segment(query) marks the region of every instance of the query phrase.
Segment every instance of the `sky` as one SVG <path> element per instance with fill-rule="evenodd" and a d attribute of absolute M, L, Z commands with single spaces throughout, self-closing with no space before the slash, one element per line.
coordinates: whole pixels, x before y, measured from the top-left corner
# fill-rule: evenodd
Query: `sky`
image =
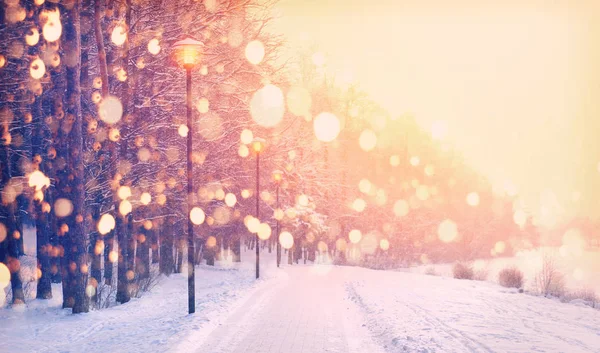
<path fill-rule="evenodd" d="M 273 29 L 284 34 L 290 48 L 316 45 L 326 56 L 327 70 L 342 78 L 356 83 L 375 100 L 395 115 L 410 114 L 425 129 L 456 147 L 470 164 L 499 187 L 514 186 L 518 191 L 521 202 L 539 224 L 551 227 L 574 217 L 591 217 L 600 220 L 600 99 L 600 70 L 595 66 L 600 60 L 600 2 L 589 0 L 558 0 L 553 2 L 533 0 L 512 1 L 470 0 L 281 0 L 274 11 L 279 17 Z"/>

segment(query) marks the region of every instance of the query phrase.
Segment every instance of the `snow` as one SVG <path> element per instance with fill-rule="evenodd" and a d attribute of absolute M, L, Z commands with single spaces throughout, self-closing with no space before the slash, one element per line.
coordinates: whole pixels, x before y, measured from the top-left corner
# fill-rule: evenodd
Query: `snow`
<path fill-rule="evenodd" d="M 514 257 L 502 257 L 490 259 L 473 261 L 475 271 L 480 270 L 487 273 L 487 280 L 496 283 L 498 278 L 498 273 L 503 269 L 508 267 L 515 266 L 524 273 L 525 283 L 525 289 L 534 290 L 533 282 L 536 275 L 540 270 L 543 258 L 546 254 L 556 261 L 556 266 L 558 271 L 563 274 L 566 284 L 566 290 L 573 291 L 590 288 L 600 295 L 600 252 L 590 250 L 584 251 L 578 256 L 562 256 L 557 248 L 552 248 L 548 247 L 518 252 Z M 410 268 L 409 271 L 416 273 L 424 273 L 433 268 L 437 274 L 442 276 L 451 277 L 453 264 L 429 264 Z"/>
<path fill-rule="evenodd" d="M 410 273 L 377 271 L 357 268 L 352 270 L 355 279 L 345 285 L 349 297 L 362 309 L 367 326 L 379 344 L 390 352 L 600 352 L 600 311 L 587 307 L 582 307 L 545 298 L 527 295 L 503 288 L 491 283 L 461 280 Z"/>
<path fill-rule="evenodd" d="M 0 351 L 15 352 L 148 352 L 166 351 L 183 343 L 196 344 L 201 337 L 189 335 L 192 331 L 207 334 L 225 317 L 231 308 L 242 303 L 252 293 L 268 283 L 279 281 L 274 263 L 269 270 L 265 265 L 262 272 L 263 278 L 256 282 L 251 254 L 248 252 L 242 255 L 245 260 L 242 264 L 218 264 L 214 267 L 202 265 L 196 268 L 196 313 L 192 315 L 187 314 L 187 277 L 182 274 L 174 274 L 167 278 L 162 278 L 160 283 L 149 293 L 126 304 L 82 314 L 72 315 L 71 310 L 61 308 L 61 285 L 53 285 L 54 300 L 34 300 L 23 306 L 0 309 Z M 188 273 L 184 264 L 183 273 Z"/>
<path fill-rule="evenodd" d="M 569 303 L 528 295 L 487 282 L 467 281 L 410 273 L 328 265 L 284 265 L 278 270 L 273 262 L 273 254 L 261 253 L 261 280 L 255 281 L 252 252 L 243 253 L 243 264 L 219 263 L 215 267 L 199 266 L 196 271 L 197 299 L 197 313 L 187 315 L 187 282 L 185 276 L 177 274 L 163 279 L 151 292 L 126 304 L 84 314 L 72 315 L 69 310 L 60 309 L 60 300 L 32 301 L 25 307 L 0 309 L 0 352 L 207 352 L 216 353 L 329 352 L 372 353 L 395 352 L 598 352 L 600 339 L 600 312 L 575 301 Z"/>

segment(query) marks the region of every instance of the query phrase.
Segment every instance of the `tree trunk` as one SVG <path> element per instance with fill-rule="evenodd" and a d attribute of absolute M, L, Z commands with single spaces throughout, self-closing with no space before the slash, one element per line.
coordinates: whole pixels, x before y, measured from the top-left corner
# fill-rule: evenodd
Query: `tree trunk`
<path fill-rule="evenodd" d="M 73 313 L 89 312 L 89 303 L 86 293 L 87 280 L 88 274 L 87 267 L 87 238 L 84 227 L 84 221 L 86 215 L 84 201 L 84 172 L 82 156 L 83 150 L 83 124 L 81 110 L 81 98 L 80 75 L 81 71 L 80 0 L 75 0 L 72 8 L 66 10 L 67 19 L 64 24 L 64 53 L 70 59 L 67 63 L 66 75 L 67 83 L 66 97 L 67 115 L 70 119 L 63 120 L 63 125 L 70 130 L 68 135 L 69 147 L 69 161 L 68 165 L 70 184 L 70 196 L 73 207 L 73 212 L 67 218 L 69 228 L 67 234 L 70 243 L 71 261 L 70 266 L 73 279 Z M 72 121 L 71 126 L 64 125 Z"/>

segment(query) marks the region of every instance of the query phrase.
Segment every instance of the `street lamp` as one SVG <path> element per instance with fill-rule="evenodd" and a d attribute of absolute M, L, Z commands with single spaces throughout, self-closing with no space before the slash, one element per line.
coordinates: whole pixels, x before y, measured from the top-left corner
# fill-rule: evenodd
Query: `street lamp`
<path fill-rule="evenodd" d="M 205 44 L 189 37 L 175 43 L 172 48 L 173 59 L 186 70 L 186 90 L 187 122 L 188 133 L 187 131 L 187 184 L 188 212 L 192 210 L 193 200 L 193 175 L 192 152 L 193 147 L 192 143 L 193 133 L 192 102 L 192 76 L 191 72 L 192 68 L 200 62 L 202 49 Z M 190 216 L 188 213 L 188 309 L 190 314 L 195 313 L 195 295 L 194 242 L 193 224 Z"/>
<path fill-rule="evenodd" d="M 276 205 L 277 213 L 279 210 L 279 192 L 280 186 L 282 179 L 284 173 L 279 170 L 275 170 L 273 173 L 273 179 L 276 184 Z M 279 217 L 277 214 L 276 221 L 276 235 L 275 239 L 277 240 L 277 267 L 281 266 L 280 265 L 281 259 L 281 246 L 278 240 L 280 231 Z"/>
<path fill-rule="evenodd" d="M 265 140 L 261 138 L 255 137 L 252 142 L 252 149 L 256 155 L 256 218 L 259 219 L 259 211 L 260 189 L 259 191 L 260 179 L 259 175 L 260 167 L 260 154 L 263 150 L 265 146 Z M 256 279 L 260 278 L 259 277 L 259 241 L 260 239 L 257 231 L 256 238 Z"/>

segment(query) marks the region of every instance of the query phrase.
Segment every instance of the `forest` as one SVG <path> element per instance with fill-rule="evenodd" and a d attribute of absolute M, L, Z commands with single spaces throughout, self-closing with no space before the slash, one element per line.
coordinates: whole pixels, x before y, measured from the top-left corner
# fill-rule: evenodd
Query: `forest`
<path fill-rule="evenodd" d="M 21 304 L 27 300 L 23 289 L 27 281 L 36 281 L 36 299 L 52 298 L 52 283 L 62 283 L 63 306 L 78 314 L 105 307 L 100 292 L 114 288 L 114 301 L 123 305 L 147 286 L 155 271 L 166 276 L 182 272 L 187 261 L 188 219 L 194 224 L 194 263 L 239 262 L 243 248 L 274 252 L 288 263 L 323 261 L 374 268 L 397 268 L 409 265 L 489 258 L 539 246 L 541 235 L 526 212 L 513 210 L 515 192 L 495 189 L 486 178 L 474 171 L 454 147 L 423 130 L 411 114 L 391 115 L 356 84 L 343 82 L 325 70 L 322 55 L 311 48 L 296 49 L 290 60 L 285 39 L 269 31 L 275 2 L 267 0 L 4 0 L 0 7 L 0 262 L 0 303 Z M 175 42 L 189 37 L 203 43 L 198 64 L 192 68 L 193 146 L 187 151 L 186 78 L 172 51 Z M 22 277 L 20 259 L 25 255 L 24 234 L 28 228 L 35 233 L 37 269 L 33 279 Z M 188 195 L 186 173 L 188 158 L 193 168 L 193 192 Z"/>

